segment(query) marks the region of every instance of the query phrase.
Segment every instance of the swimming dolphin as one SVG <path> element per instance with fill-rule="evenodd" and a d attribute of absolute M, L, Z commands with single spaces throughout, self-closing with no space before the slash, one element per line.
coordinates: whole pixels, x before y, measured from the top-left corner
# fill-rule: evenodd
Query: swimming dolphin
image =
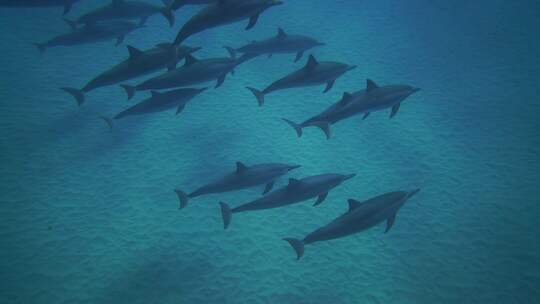
<path fill-rule="evenodd" d="M 135 86 L 127 85 L 120 85 L 124 88 L 129 100 L 133 97 L 137 91 L 154 90 L 167 89 L 171 88 L 189 86 L 207 82 L 217 80 L 216 88 L 220 87 L 223 83 L 228 73 L 233 73 L 235 68 L 242 63 L 246 61 L 248 55 L 237 58 L 233 57 L 229 58 L 214 58 L 199 60 L 191 55 L 187 55 L 185 63 L 183 66 L 163 74 L 147 80 Z"/>
<path fill-rule="evenodd" d="M 117 114 L 114 118 L 116 120 L 129 116 L 140 115 L 165 111 L 175 107 L 177 108 L 176 115 L 182 112 L 188 102 L 189 102 L 195 97 L 207 89 L 208 88 L 195 89 L 197 88 L 184 88 L 161 93 L 156 91 L 151 91 L 151 97 Z"/>
<path fill-rule="evenodd" d="M 173 10 L 177 10 L 184 6 L 185 5 L 202 5 L 214 3 L 218 1 L 219 0 L 175 0 L 170 4 L 170 8 Z"/>
<path fill-rule="evenodd" d="M 142 27 L 134 23 L 125 21 L 112 21 L 104 23 L 87 25 L 80 28 L 76 28 L 72 27 L 72 31 L 68 33 L 57 36 L 44 43 L 33 43 L 41 53 L 44 53 L 47 48 L 61 46 L 71 46 L 104 41 L 116 38 L 117 40 L 116 46 L 123 42 L 125 35 L 133 31 Z M 66 19 L 66 23 L 71 26 L 73 25 Z"/>
<path fill-rule="evenodd" d="M 420 188 L 410 192 L 400 191 L 387 193 L 362 202 L 351 199 L 348 200 L 349 206 L 349 210 L 344 214 L 338 217 L 328 224 L 316 230 L 309 234 L 302 240 L 291 238 L 284 238 L 293 248 L 297 255 L 298 260 L 304 255 L 304 246 L 312 243 L 340 238 L 354 234 L 370 228 L 385 220 L 387 221 L 385 233 L 389 231 L 395 222 L 396 214 L 406 201 L 419 192 Z"/>
<path fill-rule="evenodd" d="M 265 101 L 264 96 L 275 91 L 292 88 L 312 86 L 327 84 L 324 93 L 328 92 L 333 86 L 337 78 L 357 67 L 342 63 L 334 62 L 318 62 L 313 55 L 310 55 L 309 59 L 306 65 L 302 68 L 276 81 L 262 91 L 256 89 L 251 87 L 247 87 L 254 95 L 257 99 L 259 106 L 263 106 Z"/>
<path fill-rule="evenodd" d="M 294 128 L 298 136 L 301 137 L 303 128 L 311 126 L 315 126 L 321 129 L 326 135 L 329 140 L 330 136 L 330 125 L 334 124 L 340 121 L 353 116 L 364 113 L 364 119 L 368 117 L 370 112 L 378 111 L 390 108 L 392 109 L 390 118 L 394 117 L 399 109 L 401 102 L 411 95 L 421 89 L 406 85 L 394 85 L 379 87 L 371 80 L 367 79 L 367 89 L 358 91 L 353 93 L 344 93 L 342 99 L 321 113 L 299 124 L 287 119 L 282 119 Z"/>
<path fill-rule="evenodd" d="M 324 174 L 308 177 L 299 180 L 291 178 L 287 186 L 275 190 L 256 200 L 241 205 L 235 208 L 231 209 L 228 204 L 220 201 L 222 217 L 224 224 L 224 229 L 227 229 L 231 221 L 233 213 L 249 211 L 262 210 L 276 208 L 299 203 L 318 196 L 314 206 L 321 204 L 326 198 L 329 191 L 338 186 L 343 182 L 356 176 L 356 174 L 345 175 L 337 174 Z"/>
<path fill-rule="evenodd" d="M 212 28 L 240 21 L 245 19 L 249 19 L 249 23 L 245 30 L 248 30 L 256 25 L 259 15 L 270 7 L 283 4 L 283 2 L 278 0 L 217 0 L 216 2 L 205 7 L 189 20 L 180 30 L 175 39 L 175 44 L 181 44 L 184 40 L 192 35 Z"/>
<path fill-rule="evenodd" d="M 286 54 L 295 53 L 296 55 L 295 62 L 299 61 L 302 57 L 305 51 L 315 47 L 325 45 L 310 37 L 298 35 L 287 35 L 283 29 L 279 28 L 277 36 L 261 41 L 254 41 L 237 49 L 231 48 L 232 51 L 243 53 L 249 53 L 259 55 L 267 55 L 270 57 L 274 54 Z"/>
<path fill-rule="evenodd" d="M 273 163 L 253 165 L 254 166 L 247 166 L 241 162 L 237 162 L 236 167 L 236 171 L 226 175 L 219 179 L 213 182 L 201 187 L 193 192 L 188 194 L 180 190 L 175 190 L 180 202 L 180 210 L 187 206 L 189 199 L 207 194 L 222 193 L 249 188 L 260 185 L 266 185 L 263 195 L 268 192 L 273 188 L 274 183 L 276 180 L 290 171 L 301 167 L 298 165 L 292 165 Z"/>
<path fill-rule="evenodd" d="M 174 16 L 168 6 L 168 1 L 163 1 L 166 6 L 162 7 L 147 2 L 139 1 L 117 0 L 112 0 L 112 3 L 98 8 L 88 13 L 83 15 L 76 20 L 76 23 L 81 24 L 90 24 L 106 20 L 118 19 L 131 20 L 140 20 L 139 24 L 143 25 L 150 16 L 160 13 L 166 18 L 170 26 L 174 26 Z"/>
<path fill-rule="evenodd" d="M 131 46 L 127 47 L 130 56 L 125 60 L 99 75 L 86 84 L 82 89 L 68 88 L 61 88 L 65 91 L 73 96 L 79 105 L 83 104 L 85 100 L 84 94 L 98 88 L 111 85 L 141 76 L 166 68 L 173 69 L 180 60 L 184 59 L 186 55 L 190 54 L 200 49 L 199 47 L 180 46 L 178 47 L 168 43 L 162 43 L 153 48 L 148 50 L 142 51 Z"/>
<path fill-rule="evenodd" d="M 0 7 L 55 7 L 59 6 L 64 8 L 63 15 L 67 14 L 71 9 L 73 4 L 80 0 L 0 0 Z"/>

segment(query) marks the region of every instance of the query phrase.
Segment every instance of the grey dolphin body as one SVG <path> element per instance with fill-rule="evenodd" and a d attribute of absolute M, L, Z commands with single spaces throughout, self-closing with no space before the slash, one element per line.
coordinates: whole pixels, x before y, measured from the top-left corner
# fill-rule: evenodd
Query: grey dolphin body
<path fill-rule="evenodd" d="M 42 54 L 46 49 L 51 47 L 79 45 L 109 40 L 117 38 L 117 45 L 121 43 L 127 34 L 142 27 L 132 22 L 122 21 L 113 21 L 96 24 L 86 25 L 80 28 L 75 28 L 69 21 L 65 21 L 73 28 L 71 32 L 57 36 L 44 43 L 36 43 L 34 44 Z"/>
<path fill-rule="evenodd" d="M 283 1 L 273 0 L 219 0 L 214 3 L 207 6 L 200 11 L 188 21 L 185 24 L 180 30 L 175 39 L 175 44 L 180 44 L 186 39 L 192 35 L 209 29 L 247 19 L 251 20 L 245 30 L 251 29 L 256 24 L 260 14 L 272 6 L 281 5 Z"/>
<path fill-rule="evenodd" d="M 345 237 L 362 231 L 370 228 L 385 220 L 387 221 L 387 225 L 385 233 L 389 231 L 395 222 L 396 215 L 399 210 L 405 203 L 409 199 L 421 190 L 417 189 L 410 192 L 400 191 L 387 193 L 373 198 L 363 202 L 359 202 L 353 199 L 348 200 L 349 206 L 349 210 L 344 214 L 338 217 L 328 224 L 316 230 L 309 234 L 302 240 L 291 238 L 284 238 L 293 248 L 297 255 L 298 260 L 304 255 L 304 246 L 312 243 Z"/>
<path fill-rule="evenodd" d="M 391 111 L 390 118 L 394 117 L 398 111 L 401 103 L 410 96 L 421 89 L 406 85 L 392 85 L 381 87 L 377 86 L 374 82 L 368 79 L 367 82 L 367 89 L 351 93 L 344 93 L 342 99 L 321 113 L 307 120 L 300 124 L 297 124 L 287 119 L 282 119 L 297 131 L 298 138 L 302 136 L 302 129 L 311 126 L 315 126 L 319 128 L 326 134 L 327 138 L 331 137 L 330 126 L 340 121 L 360 114 L 364 114 L 364 120 L 372 112 L 388 109 L 392 109 Z"/>
<path fill-rule="evenodd" d="M 237 52 L 254 54 L 258 56 L 263 55 L 267 55 L 270 57 L 274 54 L 296 54 L 295 62 L 299 61 L 303 56 L 304 52 L 315 47 L 325 45 L 310 37 L 299 35 L 287 35 L 283 29 L 279 28 L 277 36 L 261 41 L 254 41 L 244 46 L 232 50 Z"/>
<path fill-rule="evenodd" d="M 338 186 L 343 182 L 356 176 L 356 174 L 345 175 L 337 174 L 323 174 L 300 179 L 302 180 L 290 179 L 287 186 L 275 190 L 258 199 L 231 209 L 225 202 L 220 203 L 225 230 L 229 226 L 233 213 L 238 213 L 242 212 L 277 208 L 302 202 L 311 198 L 318 197 L 317 201 L 315 202 L 314 206 L 321 204 L 326 198 L 329 191 Z"/>
<path fill-rule="evenodd" d="M 170 8 L 173 10 L 177 10 L 186 5 L 200 5 L 211 4 L 219 1 L 217 0 L 176 0 L 171 3 Z"/>
<path fill-rule="evenodd" d="M 172 27 L 174 24 L 174 16 L 166 4 L 161 7 L 147 2 L 141 1 L 113 0 L 111 4 L 101 7 L 78 18 L 76 22 L 80 24 L 90 24 L 102 21 L 118 19 L 129 20 L 140 20 L 140 25 L 144 24 L 149 17 L 155 14 L 162 14 L 167 20 Z"/>
<path fill-rule="evenodd" d="M 0 0 L 0 7 L 64 7 L 64 15 L 68 13 L 71 9 L 73 4 L 80 0 Z"/>
<path fill-rule="evenodd" d="M 152 91 L 152 96 L 133 106 L 128 109 L 117 114 L 114 118 L 116 120 L 129 116 L 140 115 L 165 111 L 177 107 L 176 115 L 182 112 L 188 102 L 207 89 L 205 88 L 198 89 L 192 88 L 183 88 L 162 93 L 156 91 Z"/>
<path fill-rule="evenodd" d="M 276 81 L 262 91 L 256 89 L 251 87 L 247 87 L 254 95 L 257 99 L 259 106 L 263 106 L 265 101 L 265 95 L 275 91 L 292 88 L 313 86 L 317 86 L 322 84 L 326 84 L 325 93 L 331 90 L 337 78 L 356 67 L 342 63 L 334 62 L 318 62 L 313 55 L 310 55 L 309 59 L 306 65 L 302 68 Z"/>
<path fill-rule="evenodd" d="M 234 69 L 246 60 L 246 55 L 239 58 L 214 58 L 199 60 L 188 54 L 185 64 L 181 67 L 163 74 L 147 80 L 135 86 L 127 85 L 123 85 L 129 100 L 133 97 L 137 91 L 154 90 L 167 89 L 172 88 L 189 86 L 207 82 L 217 80 L 216 88 L 222 85 L 228 73 L 233 73 Z"/>
<path fill-rule="evenodd" d="M 189 199 L 208 194 L 222 193 L 249 188 L 260 185 L 266 185 L 264 193 L 266 193 L 272 189 L 275 181 L 280 177 L 290 171 L 300 167 L 297 165 L 292 165 L 273 163 L 254 165 L 249 167 L 240 162 L 237 162 L 236 171 L 226 175 L 215 181 L 199 188 L 193 192 L 189 194 L 177 189 L 176 192 L 180 202 L 180 209 L 184 208 L 187 206 Z"/>
<path fill-rule="evenodd" d="M 176 47 L 169 43 L 162 43 L 151 49 L 143 51 L 137 49 L 131 46 L 127 46 L 129 53 L 129 58 L 114 66 L 110 69 L 100 74 L 85 85 L 82 89 L 68 88 L 61 88 L 65 91 L 73 96 L 79 105 L 83 104 L 85 99 L 85 93 L 101 87 L 112 85 L 166 68 L 173 69 L 180 60 L 184 59 L 186 55 L 190 54 L 200 49 L 187 46 Z"/>

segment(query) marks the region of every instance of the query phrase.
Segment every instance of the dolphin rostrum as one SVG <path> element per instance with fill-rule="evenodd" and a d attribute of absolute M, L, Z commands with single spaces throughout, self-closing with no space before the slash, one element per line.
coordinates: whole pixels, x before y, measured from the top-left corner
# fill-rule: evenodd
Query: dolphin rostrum
<path fill-rule="evenodd" d="M 275 91 L 292 88 L 314 86 L 326 84 L 325 93 L 331 90 L 337 78 L 357 67 L 342 63 L 334 62 L 318 62 L 313 55 L 310 55 L 309 59 L 306 65 L 302 68 L 276 81 L 262 91 L 256 89 L 251 87 L 247 87 L 254 95 L 257 99 L 259 106 L 263 106 L 265 101 L 264 96 Z"/>
<path fill-rule="evenodd" d="M 83 105 L 85 98 L 84 94 L 98 88 L 111 85 L 151 73 L 166 68 L 173 69 L 180 60 L 184 59 L 186 55 L 190 54 L 200 49 L 199 47 L 194 48 L 187 46 L 175 46 L 169 43 L 162 43 L 157 45 L 153 48 L 148 50 L 142 51 L 131 46 L 127 47 L 130 56 L 125 60 L 99 75 L 86 84 L 82 89 L 68 88 L 61 88 L 65 91 L 73 96 L 79 105 Z"/>
<path fill-rule="evenodd" d="M 298 260 L 304 255 L 304 246 L 312 243 L 340 238 L 354 234 L 370 228 L 383 221 L 387 221 L 385 233 L 389 231 L 395 222 L 396 214 L 406 201 L 419 192 L 420 188 L 410 192 L 400 191 L 387 193 L 362 202 L 351 199 L 348 200 L 349 206 L 349 210 L 326 225 L 316 230 L 309 234 L 302 240 L 291 238 L 284 238 L 293 248 L 297 255 Z"/>
<path fill-rule="evenodd" d="M 299 61 L 303 56 L 304 52 L 315 47 L 324 45 L 326 45 L 310 37 L 299 35 L 290 35 L 280 28 L 278 30 L 278 34 L 274 37 L 260 41 L 254 41 L 246 45 L 239 48 L 229 48 L 233 51 L 243 53 L 250 53 L 258 56 L 263 55 L 267 55 L 270 57 L 274 54 L 296 54 L 295 62 Z"/>
<path fill-rule="evenodd" d="M 71 22 L 69 20 L 65 20 L 68 25 L 72 28 L 72 31 L 68 33 L 59 35 L 43 43 L 33 43 L 41 53 L 44 53 L 47 48 L 61 46 L 71 46 L 97 42 L 113 39 L 117 39 L 116 46 L 123 42 L 125 35 L 126 35 L 135 30 L 142 27 L 132 22 L 122 21 L 115 21 L 105 22 L 98 24 L 89 24 L 82 27 L 78 28 Z"/>
<path fill-rule="evenodd" d="M 116 120 L 129 116 L 140 115 L 165 111 L 172 108 L 177 108 L 176 115 L 182 112 L 186 105 L 195 97 L 207 89 L 208 88 L 195 89 L 197 88 L 184 88 L 165 92 L 151 91 L 151 97 L 117 114 L 114 118 Z"/>
<path fill-rule="evenodd" d="M 68 13 L 71 9 L 73 4 L 80 0 L 0 0 L 0 7 L 58 7 L 64 7 L 64 15 Z"/>
<path fill-rule="evenodd" d="M 245 30 L 248 30 L 256 25 L 259 15 L 272 6 L 280 5 L 284 2 L 277 0 L 216 0 L 214 3 L 207 6 L 200 11 L 188 21 L 185 24 L 180 30 L 175 39 L 175 44 L 181 44 L 184 40 L 192 35 L 209 29 L 247 19 L 249 19 L 249 23 Z"/>
<path fill-rule="evenodd" d="M 141 25 L 145 23 L 149 16 L 160 13 L 166 18 L 170 26 L 174 26 L 174 16 L 172 12 L 168 7 L 168 1 L 163 1 L 165 6 L 161 7 L 144 1 L 126 0 L 112 0 L 112 3 L 98 8 L 93 11 L 83 15 L 77 19 L 76 23 L 81 24 L 91 24 L 102 21 L 115 19 L 134 20 L 139 20 Z"/>
<path fill-rule="evenodd" d="M 222 193 L 249 188 L 260 185 L 266 185 L 263 194 L 269 192 L 273 187 L 274 183 L 276 180 L 290 171 L 300 167 L 299 165 L 291 165 L 275 163 L 261 164 L 251 166 L 247 166 L 241 162 L 237 162 L 235 171 L 224 176 L 217 180 L 199 188 L 192 193 L 188 194 L 180 190 L 175 190 L 180 202 L 180 210 L 187 206 L 189 199 L 208 194 Z"/>
<path fill-rule="evenodd" d="M 260 198 L 231 209 L 228 204 L 220 201 L 222 217 L 224 224 L 224 229 L 227 229 L 231 221 L 233 213 L 277 208 L 302 202 L 311 198 L 318 197 L 313 206 L 321 204 L 326 198 L 329 191 L 338 186 L 343 182 L 356 176 L 356 174 L 345 175 L 337 174 L 324 174 L 320 175 L 308 177 L 299 180 L 290 178 L 288 185 L 273 191 Z"/>
<path fill-rule="evenodd" d="M 352 93 L 344 93 L 342 99 L 321 113 L 299 124 L 287 119 L 282 119 L 294 128 L 298 136 L 301 137 L 303 128 L 311 126 L 315 126 L 319 128 L 326 134 L 327 138 L 330 138 L 330 125 L 334 124 L 347 118 L 364 113 L 364 119 L 368 117 L 369 113 L 386 109 L 391 108 L 390 118 L 394 117 L 398 111 L 401 103 L 410 96 L 421 89 L 406 85 L 392 85 L 380 87 L 376 85 L 373 81 L 368 79 L 366 89 Z"/>
<path fill-rule="evenodd" d="M 120 85 L 124 88 L 129 100 L 133 97 L 137 91 L 153 90 L 157 90 L 189 86 L 207 82 L 217 80 L 216 88 L 220 87 L 223 83 L 228 73 L 234 73 L 234 69 L 239 65 L 247 60 L 248 55 L 245 55 L 238 59 L 234 57 L 228 58 L 214 58 L 199 60 L 191 55 L 187 55 L 185 63 L 183 66 L 147 80 L 135 86 L 127 85 Z"/>

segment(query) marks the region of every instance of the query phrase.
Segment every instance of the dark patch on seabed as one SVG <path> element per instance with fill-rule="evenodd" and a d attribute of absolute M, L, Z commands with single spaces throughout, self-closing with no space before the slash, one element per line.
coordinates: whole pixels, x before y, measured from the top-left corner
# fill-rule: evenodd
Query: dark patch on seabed
<path fill-rule="evenodd" d="M 430 1 L 426 0 L 336 1 L 283 0 L 282 4 L 250 11 L 243 6 L 248 0 L 225 0 L 220 4 L 182 4 L 173 13 L 159 0 L 123 1 L 0 1 L 0 190 L 0 303 L 11 303 L 504 303 L 540 303 L 540 252 L 538 234 L 540 167 L 539 103 L 540 3 L 536 1 Z M 129 102 L 121 85 L 136 85 L 166 73 L 176 60 L 176 69 L 166 76 L 173 84 L 154 79 L 155 90 L 162 93 L 182 87 L 210 88 L 193 97 L 187 90 L 163 96 L 141 88 Z M 189 20 L 208 5 L 227 23 L 201 31 Z M 97 76 L 126 60 L 123 65 L 95 81 L 99 87 L 84 93 L 80 107 L 64 87 L 81 100 L 80 89 Z M 185 60 L 171 44 L 179 32 L 177 43 L 200 48 Z M 125 16 L 119 20 L 105 20 L 99 8 Z M 276 165 L 256 167 L 268 163 L 302 166 L 288 171 Z M 243 16 L 241 21 L 229 23 L 231 11 Z M 125 118 L 113 119 L 118 113 L 135 106 Z M 264 197 L 260 193 L 274 180 L 273 190 Z M 196 189 L 218 179 L 221 183 L 211 185 L 190 196 Z M 296 71 L 293 76 L 261 91 L 277 80 Z M 310 234 L 338 217 L 334 225 Z M 76 22 L 75 32 L 61 18 Z M 356 177 L 344 180 L 343 176 L 355 173 Z M 179 197 L 186 203 L 180 211 Z"/>

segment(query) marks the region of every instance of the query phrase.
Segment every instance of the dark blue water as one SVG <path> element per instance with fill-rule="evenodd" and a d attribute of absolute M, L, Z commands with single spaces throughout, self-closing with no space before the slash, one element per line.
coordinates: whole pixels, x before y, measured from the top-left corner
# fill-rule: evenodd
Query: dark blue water
<path fill-rule="evenodd" d="M 540 42 L 537 29 L 540 25 L 539 1 L 443 1 L 439 0 L 321 1 L 295 0 L 265 12 L 254 29 L 246 33 L 244 21 L 188 38 L 188 44 L 205 47 L 196 56 L 203 58 L 227 55 L 222 45 L 240 46 L 247 42 L 275 35 L 278 25 L 291 33 L 307 34 L 328 44 L 311 52 L 321 60 L 335 60 L 359 66 L 337 81 L 333 91 L 322 95 L 323 87 L 288 90 L 269 95 L 265 107 L 261 109 L 245 86 L 262 87 L 305 64 L 305 59 L 293 64 L 294 55 L 262 56 L 238 68 L 222 87 L 197 97 L 178 118 L 171 111 L 120 121 L 111 134 L 96 115 L 113 115 L 129 106 L 121 88 L 113 86 L 91 92 L 81 109 L 59 87 L 81 87 L 91 78 L 128 56 L 125 47 L 113 47 L 114 41 L 74 47 L 50 49 L 42 57 L 32 45 L 67 30 L 61 19 L 61 9 L 0 9 L 0 165 L 0 303 L 484 303 L 540 303 L 540 248 L 538 244 L 539 187 Z M 290 176 L 299 177 L 323 173 L 358 173 L 357 177 L 331 192 L 326 202 L 316 209 L 309 202 L 281 209 L 235 215 L 233 227 L 224 232 L 217 202 L 223 200 L 235 206 L 260 195 L 261 188 L 199 198 L 180 212 L 173 188 L 190 190 L 233 169 L 236 161 L 248 163 L 278 162 L 303 164 Z M 347 198 L 363 200 L 385 192 L 419 187 L 423 190 L 402 208 L 390 233 L 383 234 L 384 224 L 355 236 L 308 246 L 300 263 L 282 237 L 301 237 L 347 210 Z M 357 117 L 332 126 L 333 138 L 329 141 L 316 128 L 306 129 L 301 140 L 280 118 L 302 121 L 339 99 L 343 92 L 364 89 L 366 77 L 383 84 L 409 84 L 423 89 L 403 103 L 397 116 L 389 121 L 387 112 L 374 113 L 364 121 Z M 150 17 L 146 28 L 127 36 L 126 43 L 143 49 L 173 39 L 178 29 L 198 8 L 190 7 L 177 11 L 177 24 L 172 30 L 161 16 Z M 69 16 L 77 16 L 109 1 L 80 1 Z M 141 92 L 136 102 L 148 96 Z"/>

